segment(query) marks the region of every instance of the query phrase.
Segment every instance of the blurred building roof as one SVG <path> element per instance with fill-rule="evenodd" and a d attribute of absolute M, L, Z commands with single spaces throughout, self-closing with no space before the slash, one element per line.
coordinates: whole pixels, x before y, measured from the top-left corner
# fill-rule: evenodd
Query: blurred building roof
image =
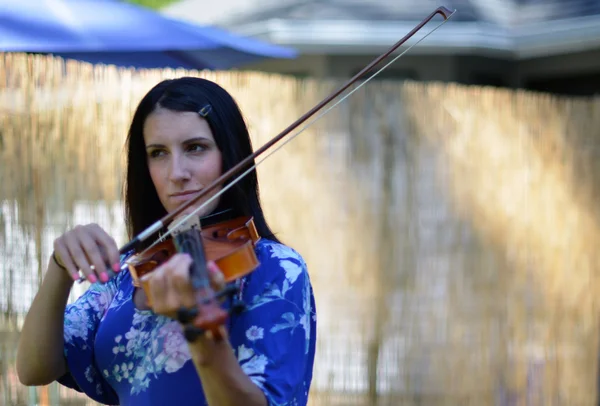
<path fill-rule="evenodd" d="M 594 15 L 600 15 L 600 1 L 594 0 L 417 0 L 257 0 L 250 2 L 243 0 L 222 0 L 209 5 L 203 0 L 182 0 L 164 9 L 165 13 L 196 21 L 231 25 L 252 23 L 274 19 L 315 20 L 360 20 L 401 21 L 420 20 L 434 9 L 440 6 L 459 10 L 453 21 L 482 21 L 504 26 L 512 26 Z"/>
<path fill-rule="evenodd" d="M 583 50 L 600 46 L 600 0 L 347 0 L 223 0 L 209 5 L 204 0 L 182 0 L 164 9 L 164 13 L 178 18 L 222 26 L 239 33 L 264 39 L 277 44 L 293 46 L 305 53 L 369 53 L 380 47 L 388 47 L 401 38 L 436 8 L 442 5 L 457 12 L 443 29 L 433 34 L 419 46 L 419 52 L 436 53 L 463 51 L 482 54 L 490 53 L 519 58 L 525 58 L 539 54 L 553 54 Z M 429 30 L 425 28 L 418 35 L 425 35 Z"/>

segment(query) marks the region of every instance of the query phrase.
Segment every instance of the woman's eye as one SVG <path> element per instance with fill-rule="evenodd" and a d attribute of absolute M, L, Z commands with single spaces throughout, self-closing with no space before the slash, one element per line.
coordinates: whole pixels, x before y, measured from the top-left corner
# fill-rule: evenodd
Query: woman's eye
<path fill-rule="evenodd" d="M 189 146 L 188 151 L 193 152 L 200 152 L 205 150 L 206 148 L 202 145 L 198 144 L 194 144 Z"/>
<path fill-rule="evenodd" d="M 149 156 L 153 158 L 159 157 L 164 152 L 161 150 L 152 150 L 151 152 L 150 150 Z"/>

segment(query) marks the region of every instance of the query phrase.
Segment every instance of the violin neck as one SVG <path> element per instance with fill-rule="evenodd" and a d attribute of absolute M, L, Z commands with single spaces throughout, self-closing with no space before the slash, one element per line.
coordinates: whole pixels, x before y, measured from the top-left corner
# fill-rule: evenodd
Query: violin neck
<path fill-rule="evenodd" d="M 190 266 L 190 279 L 193 289 L 205 288 L 211 285 L 207 268 L 207 263 L 205 251 L 200 232 L 194 229 L 190 229 L 182 232 L 174 236 L 174 242 L 178 252 L 186 253 L 191 256 L 192 262 Z"/>
<path fill-rule="evenodd" d="M 207 266 L 207 262 L 205 250 L 201 235 L 200 224 L 198 217 L 194 217 L 187 222 L 182 228 L 173 233 L 173 239 L 175 247 L 178 252 L 189 254 L 193 262 L 190 266 L 190 280 L 194 289 L 204 288 L 210 286 L 210 281 Z"/>

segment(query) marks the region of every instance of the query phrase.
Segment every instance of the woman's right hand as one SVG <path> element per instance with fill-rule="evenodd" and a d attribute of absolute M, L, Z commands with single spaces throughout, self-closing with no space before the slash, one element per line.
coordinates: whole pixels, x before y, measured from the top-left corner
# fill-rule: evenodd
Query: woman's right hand
<path fill-rule="evenodd" d="M 109 281 L 109 275 L 119 271 L 119 252 L 118 247 L 114 239 L 110 236 L 97 224 L 90 224 L 83 226 L 77 226 L 73 229 L 63 234 L 54 241 L 54 257 L 57 265 L 65 269 L 71 276 L 75 280 L 79 280 L 79 269 L 90 283 L 94 283 L 98 281 L 105 282 Z"/>

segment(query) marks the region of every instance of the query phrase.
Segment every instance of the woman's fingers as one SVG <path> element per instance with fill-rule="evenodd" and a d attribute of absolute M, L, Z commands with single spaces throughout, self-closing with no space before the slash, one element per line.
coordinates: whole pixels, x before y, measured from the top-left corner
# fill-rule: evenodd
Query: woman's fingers
<path fill-rule="evenodd" d="M 64 235 L 64 242 L 70 258 L 78 271 L 79 269 L 91 283 L 95 283 L 97 281 L 97 277 L 91 267 L 80 241 L 79 231 L 79 227 L 76 227 L 73 231 Z"/>
<path fill-rule="evenodd" d="M 164 278 L 164 273 L 162 269 L 163 264 L 151 273 L 147 274 L 140 278 L 141 281 L 147 282 L 149 293 L 152 299 L 152 305 L 154 312 L 161 314 L 165 311 L 163 309 L 165 301 L 164 297 L 166 293 Z"/>
<path fill-rule="evenodd" d="M 191 260 L 186 254 L 177 254 L 158 267 L 152 272 L 142 277 L 141 281 L 147 281 L 153 304 L 153 310 L 157 313 L 171 316 L 175 312 L 182 306 L 192 307 L 195 303 L 192 288 L 189 281 L 189 267 Z"/>
<path fill-rule="evenodd" d="M 196 303 L 194 291 L 190 282 L 190 278 L 189 271 L 192 260 L 188 255 L 182 255 L 174 257 L 174 263 L 172 266 L 170 277 L 172 291 L 175 292 L 180 300 L 177 306 L 189 308 L 193 307 Z"/>
<path fill-rule="evenodd" d="M 207 263 L 207 267 L 212 285 L 214 290 L 219 291 L 225 288 L 225 278 L 223 274 L 220 269 L 214 261 L 210 261 Z"/>
<path fill-rule="evenodd" d="M 115 272 L 119 272 L 119 255 L 118 248 L 115 241 L 101 228 L 96 223 L 84 226 L 78 226 L 64 234 L 55 241 L 54 246 L 57 259 L 62 262 L 69 273 L 75 279 L 79 279 L 78 274 L 81 271 L 86 279 L 92 283 L 99 281 L 106 282 L 109 280 L 109 267 Z"/>
<path fill-rule="evenodd" d="M 152 272 L 141 278 L 142 281 L 147 282 L 152 298 L 153 308 L 156 313 L 171 316 L 182 307 L 191 308 L 198 305 L 196 294 L 191 284 L 189 270 L 192 260 L 187 254 L 176 254 L 167 261 L 158 267 Z M 207 263 L 207 268 L 210 280 L 210 284 L 213 290 L 211 297 L 206 299 L 211 299 L 213 294 L 221 290 L 225 287 L 225 279 L 223 274 L 215 263 L 211 261 Z"/>
<path fill-rule="evenodd" d="M 95 224 L 90 225 L 90 230 L 93 235 L 95 239 L 101 246 L 104 249 L 102 253 L 103 255 L 104 263 L 109 266 L 115 272 L 119 271 L 120 260 L 120 256 L 118 246 L 115 240 L 102 229 L 102 228 Z"/>
<path fill-rule="evenodd" d="M 90 267 L 90 271 L 103 282 L 107 282 L 109 280 L 106 267 L 106 261 L 103 257 L 102 253 L 96 241 L 87 230 L 80 232 L 78 238 L 80 245 Z"/>
<path fill-rule="evenodd" d="M 76 282 L 79 278 L 79 273 L 77 268 L 72 260 L 67 248 L 63 245 L 61 241 L 57 240 L 54 244 L 54 249 L 55 255 L 59 261 L 63 264 L 69 274 Z"/>

